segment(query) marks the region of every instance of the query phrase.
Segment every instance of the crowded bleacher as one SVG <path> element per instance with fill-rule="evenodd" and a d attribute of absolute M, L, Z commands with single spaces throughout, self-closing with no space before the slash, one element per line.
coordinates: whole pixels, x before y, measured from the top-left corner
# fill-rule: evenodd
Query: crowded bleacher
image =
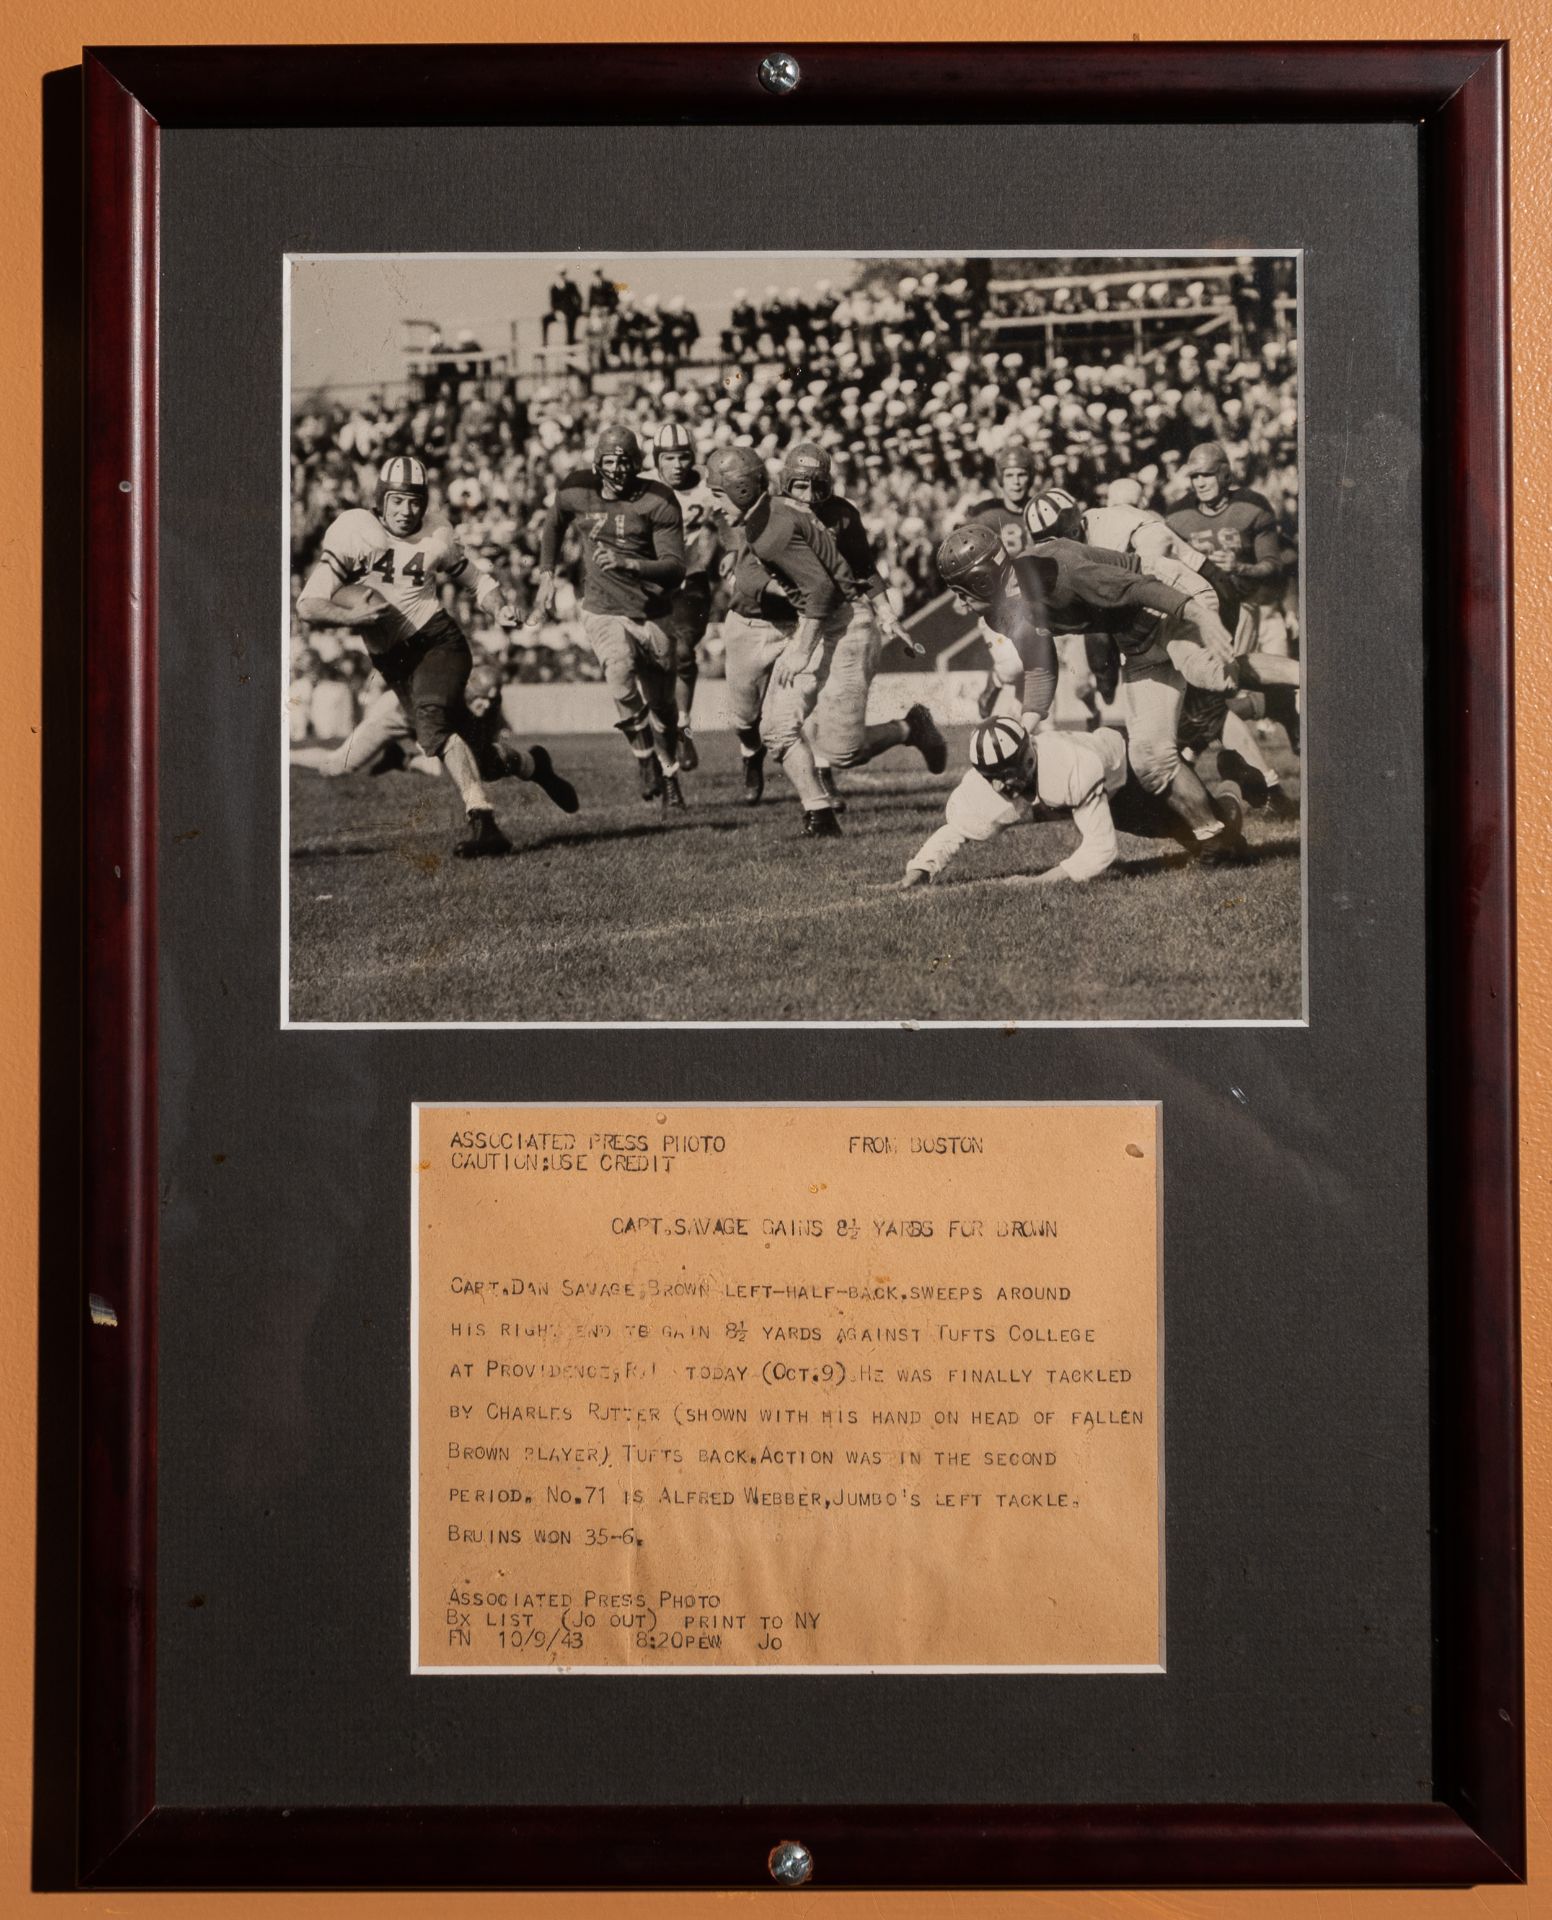
<path fill-rule="evenodd" d="M 1298 535 L 1297 351 L 1291 262 L 1112 264 L 1029 262 L 1018 276 L 1007 261 L 975 260 L 910 273 L 881 262 L 858 262 L 854 284 L 735 289 L 724 314 L 695 315 L 683 299 L 638 298 L 599 271 L 580 282 L 557 272 L 546 311 L 530 317 L 541 342 L 527 366 L 485 354 L 467 333 L 444 351 L 421 351 L 398 384 L 367 393 L 297 395 L 293 404 L 291 550 L 294 589 L 309 571 L 327 523 L 345 507 L 372 498 L 379 463 L 397 451 L 419 454 L 432 472 L 432 500 L 503 576 L 524 613 L 531 603 L 545 503 L 561 474 L 588 462 L 599 428 L 623 421 L 648 443 L 663 420 L 679 420 L 693 432 L 703 461 L 715 446 L 743 441 L 773 463 L 798 438 L 832 450 L 839 489 L 860 506 L 906 620 L 940 597 L 933 549 L 973 501 L 993 491 L 996 455 L 1011 442 L 1030 447 L 1039 481 L 1100 503 L 1112 479 L 1136 478 L 1144 504 L 1166 512 L 1189 494 L 1180 466 L 1193 444 L 1215 438 L 1229 450 L 1237 481 L 1266 495 L 1292 543 Z M 334 738 L 347 729 L 368 680 L 364 653 L 336 630 L 311 630 L 292 616 L 292 737 Z M 472 635 L 518 684 L 600 678 L 576 620 L 574 564 L 563 579 L 552 626 L 510 638 L 464 614 Z M 716 618 L 706 641 L 706 670 L 717 672 Z"/>

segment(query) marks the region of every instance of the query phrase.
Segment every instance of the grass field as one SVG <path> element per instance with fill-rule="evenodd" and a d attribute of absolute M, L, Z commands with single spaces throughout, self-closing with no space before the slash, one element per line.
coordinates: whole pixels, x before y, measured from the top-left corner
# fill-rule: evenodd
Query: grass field
<path fill-rule="evenodd" d="M 966 729 L 951 737 L 950 773 L 936 780 L 904 749 L 848 776 L 844 839 L 806 842 L 784 777 L 774 772 L 760 809 L 744 808 L 736 745 L 726 733 L 703 738 L 701 770 L 684 780 L 689 810 L 665 823 L 636 797 L 634 763 L 616 735 L 571 736 L 548 743 L 582 796 L 582 813 L 563 817 L 533 787 L 507 781 L 495 789 L 498 816 L 519 847 L 510 859 L 465 863 L 451 857 L 455 799 L 448 783 L 409 773 L 328 780 L 300 769 L 291 772 L 291 1020 L 296 1021 L 902 1020 L 1285 1019 L 1301 1017 L 1301 893 L 1298 825 L 1249 816 L 1254 861 L 1208 871 L 1184 864 L 1166 843 L 1122 840 L 1122 865 L 1090 885 L 1034 888 L 1008 879 L 1060 860 L 1076 839 L 1067 823 L 1017 828 L 965 852 L 938 884 L 906 897 L 888 890 L 933 827 L 966 760 Z"/>

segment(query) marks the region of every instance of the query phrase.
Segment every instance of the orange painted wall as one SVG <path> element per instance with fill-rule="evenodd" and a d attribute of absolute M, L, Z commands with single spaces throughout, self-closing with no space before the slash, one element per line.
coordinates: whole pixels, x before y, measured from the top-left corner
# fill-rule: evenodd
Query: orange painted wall
<path fill-rule="evenodd" d="M 574 0 L 557 12 L 476 0 L 434 15 L 406 0 L 338 0 L 326 10 L 303 0 L 269 0 L 226 18 L 194 0 L 64 0 L 9 6 L 0 69 L 0 341 L 6 403 L 0 478 L 0 572 L 10 695 L 0 713 L 0 1176 L 0 1460 L 0 1920 L 14 1914 L 212 1916 L 212 1920 L 350 1915 L 522 1915 L 525 1920 L 604 1914 L 651 1920 L 730 1913 L 776 1899 L 794 1920 L 815 1912 L 888 1920 L 892 1915 L 1103 1920 L 1265 1920 L 1433 1920 L 1455 1915 L 1500 1920 L 1552 1910 L 1552 1840 L 1540 1803 L 1552 1779 L 1548 1660 L 1552 1647 L 1552 1588 L 1545 1561 L 1549 1499 L 1552 1203 L 1552 813 L 1552 668 L 1542 663 L 1552 589 L 1552 466 L 1547 403 L 1552 373 L 1552 12 L 1543 0 L 1516 0 L 1497 10 L 1469 0 L 1179 0 L 1167 10 L 1128 0 L 1071 0 L 1062 10 L 969 0 L 950 12 L 921 0 L 790 1 L 779 10 L 687 0 Z M 1531 1887 L 1470 1894 L 1080 1894 L 916 1895 L 500 1896 L 39 1896 L 29 1893 L 35 1274 L 39 782 L 40 136 L 41 75 L 76 62 L 82 43 L 456 39 L 766 40 L 774 26 L 780 39 L 1229 38 L 1510 38 L 1512 43 L 1517 513 L 1520 889 L 1531 1755 Z"/>

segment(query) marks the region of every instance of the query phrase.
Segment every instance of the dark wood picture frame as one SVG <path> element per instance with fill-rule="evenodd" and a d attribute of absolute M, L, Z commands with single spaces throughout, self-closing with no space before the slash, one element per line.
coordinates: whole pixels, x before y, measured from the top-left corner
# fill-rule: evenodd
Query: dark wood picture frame
<path fill-rule="evenodd" d="M 1514 1881 L 1524 1877 L 1505 50 L 1500 44 L 796 46 L 803 83 L 778 99 L 760 87 L 761 46 L 140 48 L 88 52 L 79 78 L 84 190 L 84 895 L 78 1126 L 94 1146 L 81 1206 L 78 1705 L 74 1875 L 88 1887 L 768 1885 L 766 1856 L 778 1839 L 799 1837 L 815 1855 L 818 1886 L 1345 1884 L 1354 1886 Z M 1428 412 L 1425 439 L 1430 608 L 1430 983 L 1435 1798 L 1404 1805 L 726 1806 L 176 1810 L 156 1805 L 158 132 L 162 127 L 719 122 L 1416 122 L 1422 130 Z M 40 1531 L 58 1527 L 58 1507 L 40 1495 Z M 40 1730 L 40 1766 L 59 1745 L 59 1730 Z"/>

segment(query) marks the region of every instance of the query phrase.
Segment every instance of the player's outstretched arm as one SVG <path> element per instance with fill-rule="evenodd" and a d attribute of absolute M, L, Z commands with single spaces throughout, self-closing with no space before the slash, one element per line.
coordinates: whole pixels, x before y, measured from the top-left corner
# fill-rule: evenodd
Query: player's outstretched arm
<path fill-rule="evenodd" d="M 973 771 L 965 775 L 948 799 L 944 822 L 911 857 L 900 885 L 902 891 L 924 885 L 936 878 L 968 842 L 989 840 L 1018 818 L 1017 810 Z"/>

